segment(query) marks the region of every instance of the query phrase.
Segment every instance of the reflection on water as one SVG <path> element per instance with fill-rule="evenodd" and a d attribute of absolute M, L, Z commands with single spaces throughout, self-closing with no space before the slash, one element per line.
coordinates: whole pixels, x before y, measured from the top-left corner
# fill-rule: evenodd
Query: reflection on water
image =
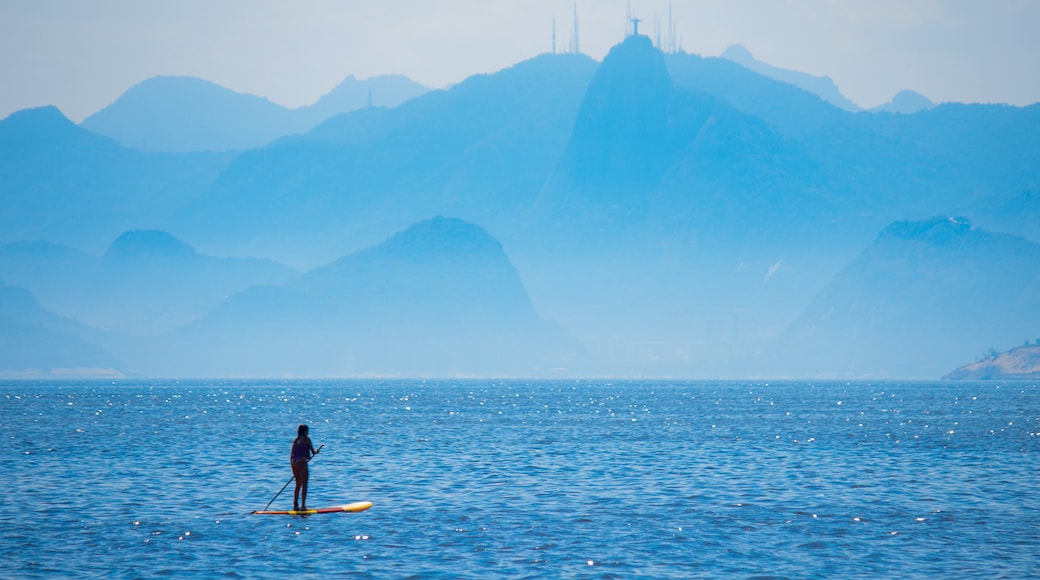
<path fill-rule="evenodd" d="M 6 443 L 0 469 L 7 493 L 0 494 L 0 576 L 97 575 L 281 576 L 295 573 L 397 577 L 411 574 L 455 577 L 546 576 L 1028 577 L 1040 571 L 1040 484 L 1034 474 L 1040 443 L 1040 387 L 1034 384 L 580 383 L 369 381 L 319 382 L 0 383 L 0 431 Z M 314 442 L 326 446 L 312 464 L 310 506 L 368 500 L 376 504 L 368 512 L 305 517 L 254 516 L 289 479 L 289 444 L 299 423 L 308 422 Z M 291 506 L 291 485 L 271 507 Z"/>

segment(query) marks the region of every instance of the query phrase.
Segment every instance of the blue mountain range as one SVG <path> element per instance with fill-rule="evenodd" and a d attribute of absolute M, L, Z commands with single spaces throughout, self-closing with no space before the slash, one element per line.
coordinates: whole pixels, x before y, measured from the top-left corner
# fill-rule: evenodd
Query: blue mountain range
<path fill-rule="evenodd" d="M 80 125 L 89 131 L 109 137 L 129 148 L 155 152 L 186 152 L 243 150 L 262 146 L 282 137 L 306 132 L 325 120 L 339 114 L 371 106 L 392 107 L 429 90 L 401 75 L 386 75 L 363 80 L 351 76 L 313 104 L 295 109 L 289 109 L 261 97 L 235 92 L 199 78 L 167 76 L 152 77 L 130 88 L 113 103 L 85 119 Z"/>
<path fill-rule="evenodd" d="M 1034 335 L 1039 300 L 1014 288 L 1034 288 L 1040 172 L 1040 106 L 945 104 L 892 114 L 850 110 L 789 82 L 725 58 L 660 53 L 646 37 L 630 36 L 599 63 L 583 55 L 545 55 L 389 106 L 366 106 L 334 115 L 296 134 L 283 128 L 243 151 L 162 153 L 129 146 L 71 123 L 52 107 L 20 112 L 0 122 L 0 278 L 23 305 L 26 292 L 54 318 L 33 318 L 39 328 L 81 341 L 82 359 L 114 372 L 147 376 L 427 376 L 938 377 L 991 347 L 1004 348 Z M 46 373 L 72 364 L 42 357 L 4 362 L 6 373 Z M 282 113 L 253 100 L 269 130 Z M 233 120 L 217 98 L 197 110 Z M 24 320 L 0 326 L 9 337 L 25 332 Z"/>

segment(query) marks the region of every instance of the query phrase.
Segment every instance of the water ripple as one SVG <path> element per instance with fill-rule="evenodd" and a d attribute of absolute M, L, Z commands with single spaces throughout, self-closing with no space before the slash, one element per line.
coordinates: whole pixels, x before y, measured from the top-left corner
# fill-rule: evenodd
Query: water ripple
<path fill-rule="evenodd" d="M 1040 574 L 1040 485 L 1033 471 L 1040 445 L 1040 388 L 1033 384 L 949 383 L 820 384 L 350 381 L 306 382 L 197 381 L 170 383 L 0 383 L 0 432 L 5 442 L 0 472 L 9 492 L 0 496 L 0 576 L 232 577 L 325 576 L 391 577 L 807 577 L 1028 577 Z M 312 464 L 311 505 L 368 499 L 376 506 L 360 514 L 288 518 L 252 516 L 288 481 L 287 447 L 297 423 L 308 422 L 316 442 L 327 446 Z M 291 504 L 291 485 L 274 506 Z"/>

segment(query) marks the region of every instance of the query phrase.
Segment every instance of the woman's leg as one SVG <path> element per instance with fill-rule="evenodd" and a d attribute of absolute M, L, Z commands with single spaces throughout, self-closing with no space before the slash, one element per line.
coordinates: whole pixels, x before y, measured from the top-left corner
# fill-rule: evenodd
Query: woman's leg
<path fill-rule="evenodd" d="M 305 484 L 305 478 L 301 478 L 300 467 L 301 463 L 306 470 L 306 462 L 298 461 L 292 464 L 293 475 L 295 480 L 293 510 L 299 510 L 299 498 L 301 489 Z"/>
<path fill-rule="evenodd" d="M 309 471 L 307 461 L 302 460 L 297 463 L 298 467 L 298 473 L 296 479 L 301 491 L 301 498 L 300 509 L 306 509 L 306 501 L 308 485 Z"/>

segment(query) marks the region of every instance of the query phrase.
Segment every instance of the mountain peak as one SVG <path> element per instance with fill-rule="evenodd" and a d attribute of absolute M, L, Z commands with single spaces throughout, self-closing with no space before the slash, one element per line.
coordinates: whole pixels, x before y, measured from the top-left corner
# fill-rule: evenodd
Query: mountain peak
<path fill-rule="evenodd" d="M 885 228 L 881 234 L 882 238 L 889 237 L 904 240 L 920 240 L 939 241 L 957 237 L 962 237 L 975 229 L 967 218 L 961 217 L 949 217 L 942 216 L 924 220 L 910 220 L 894 222 Z"/>
<path fill-rule="evenodd" d="M 815 359 L 848 376 L 867 375 L 885 367 L 892 376 L 941 376 L 972 352 L 1009 337 L 1032 336 L 1040 319 L 1040 308 L 1032 291 L 1040 280 L 1034 265 L 1040 262 L 1040 246 L 1018 237 L 976 229 L 964 218 L 939 217 L 926 220 L 896 222 L 885 228 L 876 242 L 845 267 L 816 297 L 795 323 L 788 327 L 779 343 L 789 353 L 812 352 Z"/>
<path fill-rule="evenodd" d="M 649 37 L 642 35 L 631 35 L 621 43 L 613 46 L 602 62 L 600 69 L 593 80 L 591 85 L 612 83 L 618 88 L 632 87 L 632 83 L 641 81 L 649 83 L 648 89 L 671 88 L 672 82 L 666 68 L 663 53 L 655 47 Z"/>
<path fill-rule="evenodd" d="M 210 151 L 236 150 L 263 145 L 281 136 L 303 131 L 287 109 L 262 97 L 237 92 L 200 78 L 177 76 L 157 76 L 145 80 L 131 87 L 113 103 L 81 122 L 83 128 L 112 138 L 125 146 L 145 151 L 162 152 Z"/>
<path fill-rule="evenodd" d="M 666 67 L 663 53 L 653 46 L 649 38 L 641 35 L 633 35 L 611 49 L 600 65 L 589 85 L 577 116 L 568 149 L 550 188 L 561 194 L 573 189 L 598 195 L 611 191 L 621 194 L 643 190 L 657 182 L 665 164 L 665 156 L 662 151 L 669 129 L 669 104 L 674 84 Z"/>
<path fill-rule="evenodd" d="M 1028 380 L 1040 379 L 1040 341 L 1034 345 L 1027 344 L 973 363 L 961 367 L 941 377 L 945 380 L 1005 380 L 1009 379 Z"/>
<path fill-rule="evenodd" d="M 47 106 L 21 110 L 7 116 L 0 124 L 0 150 L 15 150 L 22 159 L 27 151 L 40 152 L 49 152 L 61 155 L 72 155 L 77 148 L 100 148 L 110 151 L 116 147 L 116 143 L 108 138 L 80 128 L 55 106 Z"/>
<path fill-rule="evenodd" d="M 157 230 L 132 230 L 124 233 L 115 240 L 105 254 L 105 259 L 129 259 L 161 257 L 166 258 L 189 258 L 195 256 L 196 252 L 194 248 L 166 232 Z"/>
<path fill-rule="evenodd" d="M 112 138 L 127 147 L 152 152 L 228 151 L 261 147 L 281 137 L 304 133 L 332 116 L 373 105 L 392 107 L 425 92 L 427 88 L 400 75 L 383 75 L 360 81 L 352 74 L 312 105 L 291 110 L 260 96 L 237 92 L 201 78 L 182 76 L 158 76 L 147 79 L 129 88 L 113 103 L 81 122 L 83 128 Z"/>
<path fill-rule="evenodd" d="M 27 146 L 54 147 L 58 144 L 64 144 L 78 140 L 95 141 L 107 140 L 80 129 L 55 106 L 43 106 L 16 111 L 0 122 L 0 145 L 7 145 L 22 149 Z"/>
<path fill-rule="evenodd" d="M 731 44 L 724 50 L 720 56 L 725 59 L 733 61 L 743 65 L 752 64 L 757 63 L 752 54 L 747 48 L 740 44 Z"/>
<path fill-rule="evenodd" d="M 734 62 L 752 71 L 764 76 L 793 85 L 803 90 L 814 94 L 833 105 L 844 110 L 854 112 L 861 110 L 860 107 L 843 95 L 830 77 L 826 76 L 817 76 L 798 71 L 781 68 L 756 60 L 750 51 L 742 45 L 734 44 L 726 48 L 719 57 Z"/>
<path fill-rule="evenodd" d="M 890 102 L 870 110 L 873 112 L 884 112 L 906 114 L 912 114 L 924 110 L 930 109 L 934 107 L 935 103 L 923 95 L 915 91 L 907 89 L 896 94 Z"/>
<path fill-rule="evenodd" d="M 358 303 L 382 304 L 383 315 L 391 317 L 430 316 L 446 322 L 456 317 L 460 320 L 476 320 L 482 317 L 517 316 L 533 316 L 533 308 L 517 272 L 497 240 L 481 227 L 459 219 L 437 217 L 413 225 L 377 245 L 346 256 L 330 264 L 305 274 L 300 281 L 305 289 L 348 305 Z"/>
<path fill-rule="evenodd" d="M 60 125 L 73 124 L 56 106 L 48 105 L 20 110 L 13 113 L 1 121 L 4 125 L 33 124 L 46 123 Z"/>
<path fill-rule="evenodd" d="M 374 249 L 386 255 L 409 256 L 413 259 L 426 261 L 435 256 L 457 258 L 461 256 L 480 254 L 491 254 L 504 256 L 501 244 L 481 227 L 457 218 L 436 217 L 416 224 L 392 236 Z"/>
<path fill-rule="evenodd" d="M 362 80 L 351 74 L 315 103 L 303 109 L 313 118 L 309 121 L 315 124 L 339 114 L 363 108 L 367 106 L 395 107 L 408 100 L 428 92 L 428 88 L 402 75 L 381 75 Z"/>

